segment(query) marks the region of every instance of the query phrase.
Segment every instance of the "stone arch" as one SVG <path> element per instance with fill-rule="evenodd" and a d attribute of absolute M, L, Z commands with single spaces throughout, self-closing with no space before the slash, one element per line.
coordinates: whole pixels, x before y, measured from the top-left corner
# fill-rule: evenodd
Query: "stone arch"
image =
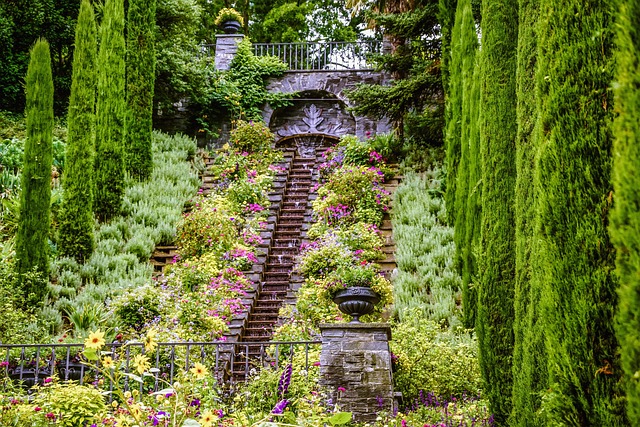
<path fill-rule="evenodd" d="M 385 133 L 391 130 L 390 122 L 385 119 L 376 121 L 365 117 L 354 116 L 348 109 L 351 105 L 344 93 L 345 89 L 353 89 L 359 83 L 388 83 L 388 76 L 382 73 L 371 71 L 345 71 L 334 70 L 328 71 L 286 72 L 283 77 L 271 79 L 266 87 L 269 92 L 298 93 L 293 108 L 298 110 L 297 120 L 291 121 L 287 124 L 283 118 L 286 114 L 294 117 L 291 110 L 287 112 L 282 109 L 275 110 L 268 105 L 263 109 L 263 119 L 279 138 L 297 133 L 314 133 L 312 128 L 302 120 L 305 115 L 309 118 L 318 114 L 318 110 L 322 110 L 322 114 L 331 112 L 318 126 L 333 126 L 319 131 L 339 137 L 350 132 L 363 139 L 368 134 Z M 290 130 L 277 133 L 286 126 Z M 296 131 L 294 126 L 298 126 L 300 132 Z M 321 101 L 312 101 L 319 98 Z M 336 125 L 341 125 L 339 130 Z M 310 99 L 307 103 L 305 98 Z"/>

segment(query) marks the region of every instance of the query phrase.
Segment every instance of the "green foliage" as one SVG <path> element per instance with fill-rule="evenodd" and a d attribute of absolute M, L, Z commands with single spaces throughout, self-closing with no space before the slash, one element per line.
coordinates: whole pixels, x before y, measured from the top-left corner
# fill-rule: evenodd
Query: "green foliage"
<path fill-rule="evenodd" d="M 541 314 L 546 339 L 548 383 L 545 387 L 540 413 L 545 424 L 625 426 L 618 348 L 613 325 L 616 302 L 615 252 L 607 232 L 607 218 L 611 203 L 611 123 L 613 116 L 611 85 L 614 65 L 613 20 L 613 1 L 568 2 L 562 7 L 549 0 L 541 0 L 537 66 L 536 92 L 539 109 L 535 181 L 538 198 L 535 239 L 540 246 L 535 251 L 536 261 L 531 283 L 542 288 L 531 292 L 541 295 Z M 589 13 L 575 13 L 582 9 Z"/>
<path fill-rule="evenodd" d="M 156 57 L 154 103 L 163 113 L 175 111 L 174 104 L 188 97 L 196 103 L 203 98 L 208 77 L 206 69 L 209 59 L 198 55 L 198 45 L 202 39 L 200 33 L 203 16 L 203 9 L 197 0 L 156 0 L 156 24 L 155 45 Z"/>
<path fill-rule="evenodd" d="M 308 2 L 300 3 L 292 3 L 282 4 L 270 10 L 262 23 L 262 27 L 265 37 L 264 41 L 270 43 L 286 43 L 307 41 L 310 32 L 308 16 L 313 9 L 314 5 Z"/>
<path fill-rule="evenodd" d="M 456 247 L 456 262 L 458 270 L 463 278 L 463 301 L 465 326 L 470 328 L 474 326 L 477 295 L 471 283 L 474 266 L 474 261 L 471 247 L 467 243 L 467 215 L 472 212 L 468 204 L 471 182 L 470 177 L 472 164 L 476 161 L 471 156 L 471 147 L 472 139 L 477 140 L 477 107 L 474 89 L 474 72 L 478 47 L 477 36 L 471 8 L 471 2 L 460 0 L 456 14 L 456 25 L 460 27 L 459 31 L 454 31 L 454 35 L 459 35 L 461 39 L 452 45 L 461 59 L 459 63 L 460 69 L 451 74 L 451 85 L 458 85 L 459 94 L 461 101 L 460 122 L 460 161 L 454 188 L 447 187 L 447 197 L 451 191 L 455 191 L 454 199 L 454 239 Z"/>
<path fill-rule="evenodd" d="M 27 109 L 26 107 L 27 130 L 22 178 L 22 188 L 20 202 L 20 214 L 16 239 L 16 271 L 20 276 L 34 269 L 48 278 L 49 267 L 48 240 L 50 221 L 53 109 L 53 83 L 51 75 L 51 62 L 48 43 L 44 40 L 38 40 L 32 48 L 29 69 L 26 80 Z M 34 287 L 35 283 L 20 279 L 22 292 L 25 298 L 24 304 L 40 302 L 45 294 L 42 286 Z"/>
<path fill-rule="evenodd" d="M 266 80 L 271 77 L 279 77 L 288 68 L 281 60 L 274 56 L 257 56 L 253 54 L 251 43 L 248 38 L 244 38 L 238 45 L 238 49 L 228 71 L 214 74 L 209 92 L 201 102 L 205 110 L 220 114 L 225 114 L 233 119 L 251 120 L 256 122 L 262 120 L 261 108 L 267 103 L 273 108 L 285 107 L 290 103 L 285 99 L 291 97 L 291 93 L 269 93 L 266 89 Z"/>
<path fill-rule="evenodd" d="M 542 424 L 536 415 L 542 401 L 538 397 L 546 387 L 546 361 L 544 339 L 545 332 L 540 317 L 540 306 L 536 302 L 540 300 L 540 285 L 531 284 L 532 273 L 537 257 L 534 237 L 536 197 L 534 182 L 535 166 L 536 140 L 534 128 L 537 116 L 535 89 L 535 65 L 537 58 L 537 29 L 539 5 L 539 0 L 521 0 L 519 14 L 520 28 L 518 44 L 517 93 L 518 102 L 517 111 L 518 130 L 516 144 L 516 164 L 517 172 L 515 206 L 516 246 L 515 321 L 514 320 L 513 407 L 510 422 L 513 426 L 530 427 Z"/>
<path fill-rule="evenodd" d="M 464 394 L 475 395 L 479 393 L 481 388 L 481 376 L 476 354 L 477 350 L 475 338 L 461 330 L 456 332 L 446 330 L 434 321 L 421 319 L 418 312 L 414 312 L 414 316 L 409 317 L 405 321 L 394 326 L 393 339 L 390 343 L 392 352 L 395 356 L 397 369 L 394 375 L 395 390 L 402 392 L 404 401 L 410 402 L 418 396 L 420 391 L 430 392 L 438 396 L 454 396 L 459 397 Z"/>
<path fill-rule="evenodd" d="M 127 14 L 127 32 L 126 93 L 127 109 L 124 144 L 126 152 L 125 161 L 128 173 L 133 177 L 140 180 L 145 180 L 149 178 L 153 170 L 152 149 L 152 121 L 155 75 L 155 64 L 156 0 L 130 0 Z"/>
<path fill-rule="evenodd" d="M 612 179 L 615 196 L 614 208 L 610 216 L 611 220 L 610 232 L 612 241 L 617 251 L 616 266 L 620 283 L 616 333 L 621 346 L 621 360 L 624 373 L 627 400 L 626 407 L 630 425 L 640 425 L 640 345 L 637 332 L 640 328 L 640 284 L 638 273 L 640 266 L 639 238 L 640 220 L 638 213 L 638 189 L 640 184 L 637 172 L 637 166 L 640 161 L 640 149 L 639 145 L 640 127 L 639 116 L 640 112 L 639 67 L 640 46 L 637 27 L 633 24 L 640 19 L 640 9 L 637 4 L 619 2 L 620 11 L 617 17 L 617 43 L 620 48 L 617 57 L 617 70 L 615 86 L 616 106 L 620 114 L 615 120 L 614 130 Z"/>
<path fill-rule="evenodd" d="M 58 243 L 61 256 L 73 257 L 81 262 L 89 258 L 93 250 L 93 230 L 94 226 L 93 209 L 93 176 L 95 149 L 95 109 L 97 34 L 94 13 L 90 2 L 82 1 L 76 31 L 76 39 L 74 55 L 74 68 L 68 118 L 67 168 L 63 177 L 64 195 L 60 216 Z"/>
<path fill-rule="evenodd" d="M 261 153 L 269 150 L 274 141 L 274 136 L 266 125 L 261 122 L 255 122 L 251 121 L 247 122 L 241 120 L 235 123 L 235 128 L 231 131 L 230 140 L 231 147 L 239 152 Z"/>
<path fill-rule="evenodd" d="M 123 0 L 107 0 L 104 7 L 102 21 L 100 27 L 100 47 L 97 60 L 98 77 L 97 82 L 96 127 L 95 188 L 94 211 L 97 217 L 104 222 L 108 221 L 120 214 L 125 186 L 124 179 L 124 149 L 123 145 L 125 110 L 125 72 L 124 9 Z"/>
<path fill-rule="evenodd" d="M 454 261 L 455 247 L 453 241 L 453 229 L 446 225 L 444 202 L 438 190 L 440 183 L 439 178 L 442 174 L 436 169 L 425 175 L 420 175 L 410 172 L 406 173 L 402 183 L 394 193 L 394 208 L 392 212 L 392 221 L 396 246 L 395 254 L 398 270 L 393 279 L 394 287 L 394 316 L 402 322 L 407 321 L 414 316 L 444 323 L 453 327 L 459 325 L 460 307 L 458 307 L 460 288 L 460 277 L 455 268 Z"/>
<path fill-rule="evenodd" d="M 101 421 L 107 411 L 107 407 L 102 393 L 98 390 L 71 383 L 53 385 L 51 390 L 48 391 L 46 399 L 38 403 L 44 403 L 44 407 L 58 417 L 56 424 L 62 427 L 75 427 Z"/>
<path fill-rule="evenodd" d="M 481 199 L 482 212 L 481 231 L 480 282 L 478 292 L 478 308 L 476 324 L 479 346 L 480 364 L 484 382 L 484 391 L 491 410 L 499 424 L 504 423 L 511 410 L 513 336 L 515 264 L 515 248 L 514 209 L 515 187 L 516 93 L 515 79 L 518 20 L 516 0 L 485 1 L 482 5 L 483 26 L 482 30 L 481 93 L 480 109 L 482 113 L 480 127 L 480 152 L 483 189 Z"/>

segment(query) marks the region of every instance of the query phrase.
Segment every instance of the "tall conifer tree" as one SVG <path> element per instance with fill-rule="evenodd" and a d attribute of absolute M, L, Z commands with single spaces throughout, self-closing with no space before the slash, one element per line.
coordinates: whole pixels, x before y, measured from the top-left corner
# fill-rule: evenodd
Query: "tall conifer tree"
<path fill-rule="evenodd" d="M 473 161 L 470 156 L 472 132 L 477 131 L 477 104 L 473 102 L 474 93 L 474 73 L 476 53 L 478 43 L 470 0 L 459 0 L 456 15 L 456 25 L 460 26 L 460 42 L 456 45 L 460 51 L 456 54 L 461 55 L 459 81 L 455 83 L 461 85 L 461 97 L 462 101 L 460 131 L 460 162 L 457 175 L 455 203 L 454 238 L 456 245 L 457 266 L 463 278 L 463 301 L 465 326 L 474 327 L 476 300 L 477 296 L 470 285 L 472 272 L 472 255 L 471 248 L 466 245 L 466 239 L 467 213 L 471 207 L 468 202 L 470 188 L 476 184 L 470 182 L 470 170 Z"/>
<path fill-rule="evenodd" d="M 60 215 L 59 236 L 58 242 L 61 255 L 75 258 L 78 262 L 82 262 L 90 256 L 93 250 L 93 185 L 95 145 L 95 113 L 97 32 L 93 8 L 89 0 L 82 0 L 76 30 L 71 92 L 68 115 L 68 137 L 66 149 L 66 163 L 63 177 L 64 197 Z"/>
<path fill-rule="evenodd" d="M 540 264 L 532 270 L 532 285 L 542 284 L 541 314 L 545 327 L 548 379 L 541 407 L 545 425 L 598 426 L 625 426 L 619 390 L 620 372 L 613 323 L 616 302 L 615 253 L 607 232 L 607 216 L 612 201 L 611 168 L 611 121 L 613 117 L 613 98 L 610 88 L 613 73 L 612 0 L 541 0 L 536 81 L 539 104 L 538 158 L 535 169 L 538 196 L 535 241 L 541 246 L 535 252 Z"/>
<path fill-rule="evenodd" d="M 617 251 L 617 271 L 620 282 L 619 297 L 619 310 L 617 316 L 617 335 L 621 348 L 621 358 L 625 379 L 627 402 L 627 415 L 632 426 L 640 426 L 640 234 L 640 38 L 640 2 L 620 0 L 617 24 L 618 66 L 615 89 L 616 101 L 616 108 L 620 115 L 615 119 L 613 151 L 613 166 L 614 208 L 612 212 L 610 232 Z"/>
<path fill-rule="evenodd" d="M 451 33 L 451 52 L 449 68 L 449 85 L 446 98 L 446 121 L 445 140 L 447 173 L 446 184 L 445 204 L 447 209 L 447 217 L 449 224 L 453 225 L 455 218 L 455 204 L 457 175 L 461 154 L 461 144 L 462 94 L 462 64 L 461 29 L 461 19 L 455 21 Z"/>
<path fill-rule="evenodd" d="M 127 77 L 126 92 L 128 109 L 127 114 L 125 140 L 125 160 L 129 174 L 136 179 L 145 180 L 150 177 L 153 168 L 152 155 L 152 119 L 155 73 L 155 28 L 156 0 L 130 0 L 128 9 L 127 30 Z"/>
<path fill-rule="evenodd" d="M 124 13 L 123 0 L 107 0 L 104 7 L 102 20 L 100 28 L 100 45 L 97 66 L 98 71 L 97 86 L 98 90 L 96 108 L 96 153 L 95 164 L 96 178 L 94 210 L 99 219 L 107 221 L 120 213 L 124 188 L 124 173 L 123 142 L 125 111 L 125 66 Z"/>
<path fill-rule="evenodd" d="M 510 421 L 511 426 L 532 427 L 542 424 L 535 417 L 540 405 L 540 395 L 546 383 L 546 365 L 544 337 L 544 330 L 539 314 L 540 289 L 541 283 L 531 285 L 531 270 L 536 259 L 534 234 L 535 207 L 536 199 L 534 181 L 534 169 L 536 148 L 534 131 L 537 117 L 535 90 L 535 67 L 537 55 L 537 25 L 539 10 L 539 0 L 519 0 L 518 62 L 517 67 L 517 118 L 518 130 L 516 144 L 516 167 L 517 171 L 515 205 L 516 245 L 515 318 L 514 324 L 513 391 L 513 409 Z"/>
<path fill-rule="evenodd" d="M 515 180 L 516 101 L 516 57 L 518 22 L 518 9 L 517 0 L 483 0 L 482 5 L 481 123 L 480 132 L 480 144 L 482 171 L 482 200 L 480 280 L 478 292 L 478 309 L 476 327 L 479 343 L 479 360 L 484 382 L 485 394 L 499 426 L 504 424 L 511 410 L 513 333 L 515 264 L 515 239 L 514 216 Z"/>
<path fill-rule="evenodd" d="M 23 167 L 21 178 L 22 188 L 20 199 L 20 211 L 16 241 L 16 272 L 21 275 L 35 269 L 47 279 L 49 270 L 48 257 L 48 239 L 50 224 L 50 212 L 53 127 L 53 85 L 49 45 L 45 39 L 38 39 L 30 51 L 30 59 L 26 79 L 26 137 Z M 31 302 L 38 302 L 43 297 L 45 289 L 22 289 Z M 37 285 L 32 281 L 20 281 L 24 287 L 27 283 Z"/>

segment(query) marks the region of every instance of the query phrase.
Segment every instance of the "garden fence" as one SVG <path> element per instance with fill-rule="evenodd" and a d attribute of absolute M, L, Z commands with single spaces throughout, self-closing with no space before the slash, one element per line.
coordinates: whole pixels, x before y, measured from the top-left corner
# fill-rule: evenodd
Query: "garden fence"
<path fill-rule="evenodd" d="M 213 373 L 221 385 L 234 383 L 233 366 L 243 365 L 245 372 L 256 373 L 265 368 L 277 369 L 291 362 L 295 353 L 304 352 L 304 367 L 307 372 L 309 368 L 309 351 L 320 345 L 320 341 L 287 341 L 241 342 L 232 343 L 220 341 L 216 342 L 159 342 L 153 351 L 145 352 L 143 343 L 137 342 L 106 344 L 101 350 L 103 356 L 111 356 L 115 363 L 127 373 L 136 373 L 133 361 L 136 355 L 144 354 L 150 359 L 152 376 L 148 376 L 139 386 L 141 392 L 155 392 L 172 383 L 181 370 L 186 372 L 197 362 L 202 363 Z M 4 376 L 3 387 L 19 384 L 28 388 L 36 384 L 43 385 L 48 378 L 56 374 L 61 381 L 74 380 L 82 384 L 90 381 L 97 383 L 103 377 L 91 363 L 84 362 L 81 354 L 84 349 L 84 344 L 0 344 L 0 375 Z M 125 377 L 124 389 L 130 389 L 128 377 Z M 104 388 L 113 389 L 113 383 Z"/>

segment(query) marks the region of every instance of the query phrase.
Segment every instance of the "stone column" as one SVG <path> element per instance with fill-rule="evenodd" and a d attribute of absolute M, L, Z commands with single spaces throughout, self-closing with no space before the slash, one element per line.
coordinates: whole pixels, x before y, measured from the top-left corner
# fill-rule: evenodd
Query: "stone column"
<path fill-rule="evenodd" d="M 391 338 L 391 329 L 387 323 L 345 323 L 340 324 L 321 324 L 322 347 L 320 361 L 320 383 L 331 391 L 333 401 L 338 403 L 342 411 L 351 411 L 356 422 L 369 422 L 375 420 L 379 411 L 393 411 L 394 400 L 389 342 Z"/>
<path fill-rule="evenodd" d="M 238 43 L 244 38 L 244 34 L 218 34 L 216 37 L 215 64 L 216 70 L 227 71 L 237 51 Z"/>

